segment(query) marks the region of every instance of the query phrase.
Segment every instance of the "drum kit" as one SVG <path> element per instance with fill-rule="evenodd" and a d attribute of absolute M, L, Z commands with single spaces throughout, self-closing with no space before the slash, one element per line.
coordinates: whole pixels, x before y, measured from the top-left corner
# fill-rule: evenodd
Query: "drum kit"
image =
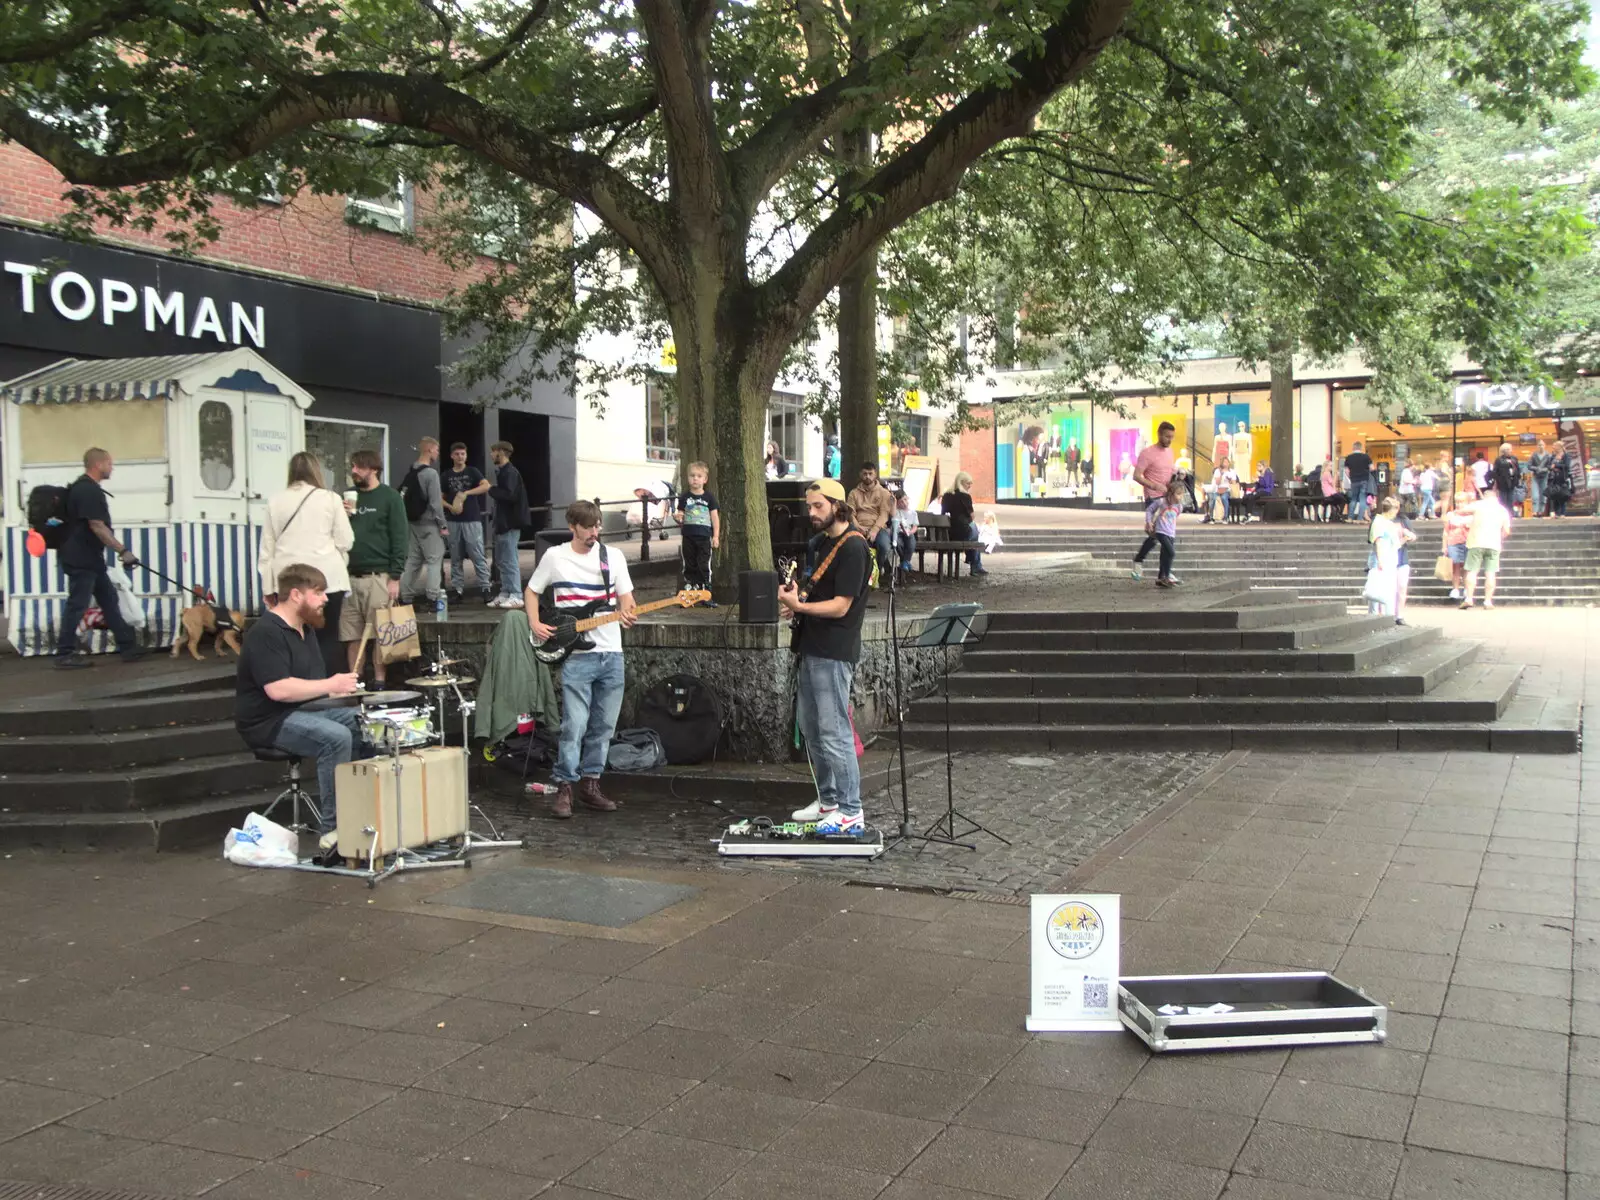
<path fill-rule="evenodd" d="M 406 689 L 366 691 L 319 701 L 308 707 L 361 707 L 362 739 L 392 763 L 396 795 L 400 793 L 405 754 L 446 744 L 446 697 L 453 697 L 461 720 L 461 744 L 464 750 L 470 743 L 470 721 L 477 701 L 462 692 L 477 682 L 474 677 L 453 672 L 470 664 L 465 660 L 445 657 L 441 649 L 426 673 L 406 681 Z M 375 828 L 362 830 L 373 839 L 365 870 L 352 867 L 322 867 L 323 872 L 365 877 L 370 887 L 395 872 L 431 867 L 471 866 L 466 854 L 475 849 L 526 846 L 525 839 L 503 839 L 478 804 L 468 806 L 489 831 L 486 837 L 468 828 L 458 837 L 427 845 L 410 846 L 402 832 L 390 865 L 381 869 Z M 397 825 L 402 819 L 403 805 L 397 805 L 393 814 Z"/>

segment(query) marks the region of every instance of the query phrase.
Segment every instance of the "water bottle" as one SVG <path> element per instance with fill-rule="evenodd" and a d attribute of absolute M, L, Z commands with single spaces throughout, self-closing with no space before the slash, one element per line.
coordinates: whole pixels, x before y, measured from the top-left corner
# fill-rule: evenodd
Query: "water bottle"
<path fill-rule="evenodd" d="M 442 623 L 448 619 L 448 609 L 446 597 L 442 589 L 435 603 L 435 620 Z"/>
<path fill-rule="evenodd" d="M 557 785 L 539 782 L 530 782 L 525 785 L 525 793 L 532 795 L 552 795 L 558 792 L 559 788 Z"/>

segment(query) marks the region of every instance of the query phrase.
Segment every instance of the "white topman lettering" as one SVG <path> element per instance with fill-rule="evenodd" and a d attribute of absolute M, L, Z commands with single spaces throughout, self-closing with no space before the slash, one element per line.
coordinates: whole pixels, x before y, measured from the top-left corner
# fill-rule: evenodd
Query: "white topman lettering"
<path fill-rule="evenodd" d="M 1497 413 L 1505 413 L 1519 409 L 1551 411 L 1560 407 L 1550 398 L 1548 389 L 1543 385 L 1491 384 L 1461 384 L 1454 389 L 1455 411 L 1459 413 L 1469 411 Z"/>
<path fill-rule="evenodd" d="M 51 307 L 65 320 L 84 322 L 98 315 L 106 326 L 115 326 L 123 314 L 141 314 L 144 331 L 154 334 L 164 330 L 192 339 L 213 338 L 220 344 L 251 345 L 265 350 L 266 324 L 264 306 L 229 301 L 226 327 L 218 300 L 204 294 L 191 304 L 184 291 L 176 290 L 163 294 L 157 287 L 145 285 L 140 289 L 120 279 L 102 277 L 97 282 L 76 271 L 63 271 L 51 276 L 42 266 L 5 260 L 0 270 L 17 278 L 16 304 L 23 315 L 39 314 L 39 281 L 47 279 Z"/>

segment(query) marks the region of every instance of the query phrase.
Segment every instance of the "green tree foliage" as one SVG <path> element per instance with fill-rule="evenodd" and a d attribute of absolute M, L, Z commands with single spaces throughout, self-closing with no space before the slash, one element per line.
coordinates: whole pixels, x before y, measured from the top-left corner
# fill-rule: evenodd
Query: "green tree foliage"
<path fill-rule="evenodd" d="M 1487 109 L 1519 116 L 1579 89 L 1578 0 L 1264 0 L 1044 0 L 1034 3 L 778 0 L 606 0 L 11 0 L 0 28 L 0 132 L 53 163 L 73 185 L 82 226 L 174 219 L 178 243 L 214 234 L 213 193 L 382 192 L 399 176 L 431 182 L 438 206 L 429 236 L 457 256 L 492 237 L 500 266 L 461 294 L 461 322 L 489 331 L 468 370 L 491 375 L 517 350 L 526 371 L 570 368 L 579 331 L 669 328 L 676 345 L 675 401 L 684 453 L 712 460 L 728 520 L 724 576 L 769 558 L 760 465 L 763 410 L 777 369 L 854 263 L 956 190 L 975 163 L 974 188 L 1033 187 L 1027 203 L 1053 204 L 1082 223 L 1083 239 L 1061 246 L 1061 277 L 1091 281 L 1125 251 L 1147 264 L 1188 262 L 1195 247 L 1224 246 L 1320 281 L 1301 336 L 1316 346 L 1384 329 L 1395 302 L 1372 283 L 1399 261 L 1457 250 L 1421 223 L 1401 227 L 1383 196 L 1412 153 L 1413 97 L 1394 81 L 1396 62 L 1429 45 L 1454 87 Z M 1081 321 L 1116 357 L 1136 332 L 1092 286 L 1063 292 L 1051 320 Z M 951 242 L 940 256 L 905 253 L 898 280 L 928 275 L 967 251 Z M 870 164 L 840 154 L 864 130 L 878 136 Z M 1168 288 L 1156 264 L 1115 287 Z M 1046 321 L 1045 305 L 1029 303 L 1024 322 Z M 1151 312 L 1186 312 L 1176 294 Z"/>

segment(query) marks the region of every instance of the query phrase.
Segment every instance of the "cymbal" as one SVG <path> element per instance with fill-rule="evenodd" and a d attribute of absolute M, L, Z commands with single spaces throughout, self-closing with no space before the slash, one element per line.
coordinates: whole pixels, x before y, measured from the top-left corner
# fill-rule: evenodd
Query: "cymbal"
<path fill-rule="evenodd" d="M 477 681 L 473 677 L 445 675 L 417 677 L 407 681 L 414 686 L 429 689 L 439 689 L 450 686 L 463 686 L 472 684 Z"/>
<path fill-rule="evenodd" d="M 421 693 L 415 691 L 401 690 L 385 690 L 361 694 L 360 701 L 363 706 L 381 706 L 398 704 L 421 698 Z"/>
<path fill-rule="evenodd" d="M 469 660 L 449 658 L 439 658 L 433 661 L 435 668 L 440 669 L 467 664 Z"/>

